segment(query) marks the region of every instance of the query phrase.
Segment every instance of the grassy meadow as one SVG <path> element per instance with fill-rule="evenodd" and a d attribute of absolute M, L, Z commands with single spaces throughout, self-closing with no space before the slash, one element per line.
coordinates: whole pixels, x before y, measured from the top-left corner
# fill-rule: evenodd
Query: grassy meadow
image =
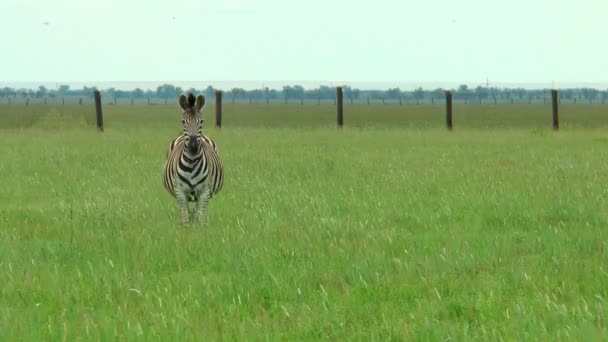
<path fill-rule="evenodd" d="M 176 202 L 162 189 L 162 169 L 167 146 L 180 131 L 178 106 L 104 106 L 105 133 L 98 133 L 91 124 L 92 107 L 60 106 L 23 128 L 19 121 L 25 107 L 0 105 L 0 284 L 0 340 L 431 340 L 606 340 L 608 334 L 608 105 L 561 105 L 561 130 L 552 131 L 549 105 L 454 105 L 454 131 L 444 130 L 444 105 L 394 106 L 345 104 L 345 128 L 336 130 L 334 105 L 224 105 L 223 129 L 214 129 L 213 105 L 206 107 L 204 132 L 217 142 L 227 174 L 222 192 L 210 201 L 208 226 L 180 226 Z"/>

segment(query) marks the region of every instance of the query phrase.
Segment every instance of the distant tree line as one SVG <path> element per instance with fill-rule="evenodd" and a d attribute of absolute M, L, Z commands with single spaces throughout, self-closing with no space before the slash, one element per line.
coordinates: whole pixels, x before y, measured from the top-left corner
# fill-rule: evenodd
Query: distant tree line
<path fill-rule="evenodd" d="M 306 89 L 299 85 L 287 85 L 280 90 L 267 88 L 248 90 L 242 88 L 224 89 L 224 101 L 236 100 L 241 101 L 270 101 L 331 100 L 335 99 L 336 91 L 335 87 L 323 86 L 313 89 Z M 479 86 L 472 88 L 464 84 L 455 89 L 450 89 L 453 93 L 454 99 L 471 102 L 517 100 L 519 101 L 548 98 L 551 89 L 498 88 L 500 87 Z M 444 98 L 446 89 L 424 89 L 420 87 L 413 90 L 402 90 L 398 88 L 382 90 L 358 89 L 344 86 L 344 100 L 366 101 L 391 100 L 423 101 L 440 100 Z M 190 88 L 186 89 L 169 84 L 159 85 L 155 90 L 137 88 L 133 90 L 122 90 L 111 88 L 101 90 L 103 96 L 115 99 L 133 99 L 152 98 L 175 99 L 180 93 L 191 92 L 196 94 L 203 93 L 209 99 L 213 98 L 215 90 L 212 86 L 201 89 Z M 84 87 L 80 89 L 72 89 L 67 85 L 61 85 L 56 89 L 49 89 L 41 85 L 36 89 L 17 89 L 8 87 L 0 88 L 0 97 L 9 97 L 52 98 L 73 96 L 80 97 L 92 97 L 93 87 Z M 560 90 L 560 98 L 567 99 L 604 100 L 608 99 L 608 90 L 600 90 L 593 88 L 571 88 Z"/>

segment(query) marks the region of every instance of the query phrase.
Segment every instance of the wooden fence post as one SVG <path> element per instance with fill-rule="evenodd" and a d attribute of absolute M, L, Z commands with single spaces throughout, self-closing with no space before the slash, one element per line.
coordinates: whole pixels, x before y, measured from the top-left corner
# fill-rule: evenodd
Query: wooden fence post
<path fill-rule="evenodd" d="M 553 128 L 556 130 L 560 129 L 559 128 L 558 106 L 558 94 L 557 90 L 553 89 L 551 92 L 552 98 L 553 119 Z"/>
<path fill-rule="evenodd" d="M 448 130 L 452 130 L 452 92 L 448 90 L 448 91 L 445 92 L 446 96 L 446 125 Z"/>
<path fill-rule="evenodd" d="M 103 122 L 102 109 L 101 98 L 99 90 L 95 89 L 94 92 L 95 106 L 96 112 L 97 126 L 99 131 L 103 133 Z"/>
<path fill-rule="evenodd" d="M 217 128 L 221 128 L 222 122 L 222 91 L 220 90 L 216 90 L 215 93 L 215 116 L 216 126 Z"/>
<path fill-rule="evenodd" d="M 339 128 L 343 128 L 343 88 L 341 87 L 337 87 L 337 123 Z"/>

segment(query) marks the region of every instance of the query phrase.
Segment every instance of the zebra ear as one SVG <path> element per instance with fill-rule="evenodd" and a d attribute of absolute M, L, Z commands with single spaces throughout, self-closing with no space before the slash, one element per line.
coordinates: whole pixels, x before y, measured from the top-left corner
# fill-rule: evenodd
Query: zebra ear
<path fill-rule="evenodd" d="M 196 111 L 198 112 L 202 110 L 204 108 L 205 104 L 205 99 L 204 95 L 200 94 L 199 94 L 196 99 L 195 108 Z"/>
<path fill-rule="evenodd" d="M 188 109 L 189 107 L 188 100 L 186 96 L 187 95 L 181 94 L 179 97 L 178 101 L 180 106 L 184 111 Z"/>

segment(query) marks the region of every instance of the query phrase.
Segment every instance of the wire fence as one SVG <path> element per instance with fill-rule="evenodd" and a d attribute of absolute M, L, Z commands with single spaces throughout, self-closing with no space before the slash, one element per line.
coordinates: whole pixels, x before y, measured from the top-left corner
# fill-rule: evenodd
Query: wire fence
<path fill-rule="evenodd" d="M 297 83 L 277 87 L 245 88 L 233 87 L 226 90 L 200 83 L 187 88 L 167 83 L 158 84 L 155 89 L 131 88 L 134 84 L 127 83 L 118 88 L 112 87 L 100 89 L 101 106 L 109 112 L 113 119 L 129 115 L 149 115 L 153 112 L 164 113 L 156 117 L 163 121 L 165 115 L 172 118 L 177 107 L 177 95 L 188 92 L 205 94 L 208 106 L 206 115 L 215 123 L 214 111 L 217 91 L 221 91 L 225 126 L 242 127 L 250 126 L 283 127 L 321 126 L 335 125 L 338 102 L 335 88 L 322 84 L 315 87 L 305 88 Z M 526 85 L 494 84 L 487 83 L 469 86 L 461 85 L 447 89 L 451 94 L 451 106 L 455 117 L 449 119 L 455 127 L 543 127 L 550 123 L 552 110 L 551 85 L 545 84 Z M 444 125 L 446 121 L 446 88 L 429 89 L 412 87 L 404 90 L 398 87 L 387 87 L 380 89 L 343 86 L 343 97 L 344 125 L 354 127 L 384 126 L 389 127 L 431 127 Z M 46 118 L 55 122 L 55 126 L 76 123 L 91 126 L 97 125 L 93 87 L 85 86 L 81 89 L 73 89 L 66 84 L 51 90 L 42 86 L 27 89 L 5 87 L 0 89 L 0 128 L 21 128 L 30 127 Z M 562 108 L 564 121 L 574 127 L 603 126 L 608 118 L 608 92 L 601 86 L 592 89 L 589 85 L 574 86 L 560 88 L 557 102 Z M 128 107 L 149 108 L 145 110 L 129 110 Z"/>

